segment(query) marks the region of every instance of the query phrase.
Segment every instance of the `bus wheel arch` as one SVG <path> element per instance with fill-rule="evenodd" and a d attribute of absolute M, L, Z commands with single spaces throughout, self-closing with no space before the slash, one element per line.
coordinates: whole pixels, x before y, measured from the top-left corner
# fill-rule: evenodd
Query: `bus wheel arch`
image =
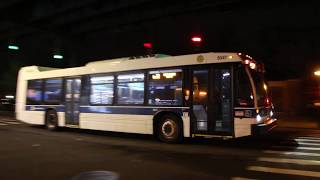
<path fill-rule="evenodd" d="M 156 113 L 153 119 L 153 130 L 154 136 L 158 138 L 161 141 L 168 143 L 178 143 L 182 141 L 183 139 L 183 122 L 180 116 L 176 113 L 169 111 L 161 111 L 157 113 Z"/>
<path fill-rule="evenodd" d="M 46 108 L 45 115 L 44 123 L 46 128 L 51 131 L 56 131 L 58 128 L 58 115 L 55 109 L 53 108 L 48 108 L 47 110 Z"/>

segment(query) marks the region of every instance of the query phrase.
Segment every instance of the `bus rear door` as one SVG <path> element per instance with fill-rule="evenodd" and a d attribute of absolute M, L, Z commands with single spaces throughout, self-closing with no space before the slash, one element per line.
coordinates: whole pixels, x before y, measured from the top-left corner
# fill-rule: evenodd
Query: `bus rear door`
<path fill-rule="evenodd" d="M 81 79 L 77 77 L 78 78 L 67 78 L 65 81 L 65 122 L 66 126 L 78 126 L 79 124 L 79 111 L 80 95 L 81 83 Z"/>

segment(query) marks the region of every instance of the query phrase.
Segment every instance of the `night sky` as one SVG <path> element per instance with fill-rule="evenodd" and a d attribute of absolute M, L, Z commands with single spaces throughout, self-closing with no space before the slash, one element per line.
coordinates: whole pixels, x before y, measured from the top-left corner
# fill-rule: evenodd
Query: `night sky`
<path fill-rule="evenodd" d="M 194 52 L 190 39 L 193 35 L 200 35 L 205 39 L 199 52 L 242 52 L 250 55 L 256 59 L 265 63 L 267 72 L 266 76 L 270 80 L 282 80 L 301 77 L 314 69 L 320 62 L 320 7 L 316 1 L 284 1 L 218 0 L 183 0 L 170 1 L 126 0 L 112 1 L 92 0 L 64 1 L 60 0 L 42 1 L 22 1 L 17 0 L 9 2 L 0 2 L 0 13 L 0 65 L 2 69 L 0 75 L 0 93 L 14 92 L 17 71 L 21 66 L 32 65 L 55 67 L 64 67 L 81 66 L 91 61 L 137 55 L 142 55 L 146 52 L 143 46 L 143 42 L 153 42 L 155 53 L 160 53 L 173 55 L 190 54 Z M 60 52 L 66 57 L 62 60 L 52 59 L 53 52 Z M 7 49 L 8 43 L 19 45 L 21 49 L 17 51 Z"/>

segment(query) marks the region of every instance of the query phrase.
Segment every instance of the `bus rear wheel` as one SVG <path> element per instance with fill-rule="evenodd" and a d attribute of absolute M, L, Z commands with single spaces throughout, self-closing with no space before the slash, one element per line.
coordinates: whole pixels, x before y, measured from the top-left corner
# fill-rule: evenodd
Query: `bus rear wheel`
<path fill-rule="evenodd" d="M 173 115 L 165 115 L 161 117 L 157 127 L 157 134 L 160 141 L 168 143 L 177 143 L 182 141 L 182 128 L 179 122 L 177 117 Z"/>
<path fill-rule="evenodd" d="M 51 131 L 54 131 L 58 129 L 58 118 L 57 114 L 54 110 L 50 110 L 48 111 L 47 111 L 45 119 L 45 124 L 47 129 Z"/>

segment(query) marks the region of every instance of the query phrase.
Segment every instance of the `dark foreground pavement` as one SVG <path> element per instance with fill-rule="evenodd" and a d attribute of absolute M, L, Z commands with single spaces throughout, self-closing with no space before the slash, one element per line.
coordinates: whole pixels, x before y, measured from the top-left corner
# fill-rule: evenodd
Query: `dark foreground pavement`
<path fill-rule="evenodd" d="M 268 136 L 256 138 L 242 138 L 234 140 L 194 139 L 188 140 L 183 144 L 166 144 L 156 141 L 150 136 L 146 136 L 71 129 L 64 129 L 58 132 L 50 132 L 41 127 L 22 124 L 9 117 L 0 117 L 0 180 L 26 180 L 30 179 L 53 180 L 67 180 L 83 172 L 100 170 L 114 172 L 122 179 L 210 179 L 305 179 L 320 178 L 320 131 L 316 129 L 278 128 Z"/>

